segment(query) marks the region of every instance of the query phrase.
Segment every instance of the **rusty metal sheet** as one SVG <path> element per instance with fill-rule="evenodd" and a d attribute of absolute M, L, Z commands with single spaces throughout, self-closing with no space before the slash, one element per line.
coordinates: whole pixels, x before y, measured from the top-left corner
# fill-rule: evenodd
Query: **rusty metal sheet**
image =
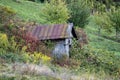
<path fill-rule="evenodd" d="M 55 24 L 53 25 L 42 25 L 31 27 L 32 26 L 25 28 L 28 30 L 26 31 L 32 34 L 32 36 L 36 37 L 40 40 L 53 39 L 58 39 L 71 37 L 67 34 L 68 24 Z"/>

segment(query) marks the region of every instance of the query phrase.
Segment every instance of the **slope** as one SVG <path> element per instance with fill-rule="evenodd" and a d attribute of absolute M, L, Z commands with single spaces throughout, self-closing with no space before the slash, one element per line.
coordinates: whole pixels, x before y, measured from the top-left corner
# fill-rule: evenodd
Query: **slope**
<path fill-rule="evenodd" d="M 30 1 L 24 1 L 20 0 L 20 2 L 17 2 L 13 0 L 0 0 L 0 5 L 8 6 L 12 8 L 16 11 L 18 17 L 24 19 L 22 20 L 29 21 L 27 20 L 32 21 L 36 21 L 40 23 L 42 22 L 42 19 L 40 18 L 40 14 L 43 4 L 39 3 L 35 3 Z"/>

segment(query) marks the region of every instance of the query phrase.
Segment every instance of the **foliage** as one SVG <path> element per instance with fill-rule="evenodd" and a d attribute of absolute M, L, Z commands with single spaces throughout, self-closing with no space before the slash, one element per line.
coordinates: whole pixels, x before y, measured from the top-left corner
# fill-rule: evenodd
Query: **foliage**
<path fill-rule="evenodd" d="M 110 15 L 110 18 L 113 23 L 113 25 L 112 25 L 116 31 L 116 38 L 118 38 L 118 33 L 120 30 L 120 8 L 116 9 L 118 10 L 111 11 L 109 17 Z"/>
<path fill-rule="evenodd" d="M 70 3 L 69 3 L 68 7 L 71 12 L 70 11 L 71 18 L 70 16 L 69 22 L 74 22 L 72 23 L 76 26 L 80 26 L 78 27 L 84 28 L 85 26 L 88 22 L 88 18 L 90 14 L 90 11 L 87 5 L 84 0 L 76 0 L 78 1 L 73 1 Z"/>
<path fill-rule="evenodd" d="M 0 41 L 1 39 L 0 46 L 0 50 L 1 54 L 12 52 L 13 53 L 20 53 L 20 44 L 17 44 L 16 40 L 15 42 L 15 37 L 13 36 L 9 38 L 8 37 L 6 34 L 2 33 L 0 33 Z M 21 50 L 21 52 L 22 52 L 22 51 Z"/>
<path fill-rule="evenodd" d="M 9 63 L 10 62 L 16 62 L 14 61 L 22 62 L 26 62 L 26 60 L 25 60 L 23 55 L 21 55 L 22 52 L 22 54 L 26 52 L 25 49 L 25 47 L 22 47 L 22 49 L 19 48 L 21 48 L 19 43 L 18 45 L 15 40 L 15 37 L 13 36 L 8 39 L 7 35 L 5 34 L 0 34 L 0 35 L 4 37 L 1 37 L 1 41 L 2 41 L 0 44 L 1 44 L 0 47 L 0 58 L 6 60 L 4 61 Z"/>
<path fill-rule="evenodd" d="M 36 51 L 38 47 L 36 46 L 39 46 L 39 41 L 34 37 L 30 34 L 24 34 L 23 32 L 22 37 L 24 39 L 27 46 L 27 51 L 32 52 Z"/>
<path fill-rule="evenodd" d="M 55 23 L 53 24 L 62 23 L 66 23 L 69 17 L 69 12 L 65 3 L 65 1 L 61 0 L 50 0 L 50 2 L 46 2 L 44 8 L 42 10 L 42 15 L 45 20 L 45 24 L 46 22 L 49 23 Z"/>
<path fill-rule="evenodd" d="M 77 36 L 77 40 L 78 38 L 76 45 L 77 43 L 82 50 L 82 47 L 84 47 L 84 45 L 88 44 L 88 38 L 86 33 L 83 29 L 79 28 L 76 28 L 75 31 Z"/>
<path fill-rule="evenodd" d="M 37 49 L 35 48 L 37 45 L 37 39 L 33 37 L 29 34 L 25 34 L 27 33 L 23 30 L 23 27 L 22 29 L 18 29 L 14 28 L 12 31 L 13 34 L 11 35 L 14 35 L 16 39 L 16 40 L 18 43 L 16 44 L 21 44 L 22 47 L 26 46 L 27 47 L 27 51 L 32 52 L 33 52 Z M 22 43 L 21 41 L 22 39 Z"/>
<path fill-rule="evenodd" d="M 102 3 L 98 2 L 97 2 L 95 6 L 96 8 L 96 12 L 101 13 L 106 12 L 106 5 Z"/>
<path fill-rule="evenodd" d="M 44 54 L 36 52 L 33 51 L 33 53 L 31 52 L 26 52 L 27 48 L 27 46 L 22 46 L 20 50 L 20 46 L 17 44 L 16 43 L 14 40 L 14 38 L 13 38 L 8 42 L 7 36 L 4 34 L 3 36 L 5 36 L 4 39 L 6 41 L 3 41 L 3 39 L 3 37 L 1 37 L 3 42 L 2 41 L 0 44 L 1 44 L 0 47 L 0 58 L 4 59 L 8 62 L 12 62 L 16 61 L 21 62 L 26 62 L 39 63 L 40 61 L 44 63 L 48 62 L 52 59 Z"/>
<path fill-rule="evenodd" d="M 72 47 L 71 56 L 71 58 L 75 60 L 80 62 L 80 68 L 78 69 L 83 69 L 84 67 L 84 70 L 88 70 L 93 71 L 96 73 L 101 71 L 102 70 L 107 74 L 111 75 L 115 75 L 115 76 L 119 77 L 120 73 L 119 68 L 120 67 L 119 63 L 120 59 L 119 58 L 120 56 L 116 55 L 112 52 L 110 52 L 106 50 L 93 48 L 89 46 L 84 47 L 84 49 L 76 48 L 77 45 L 74 45 L 74 47 Z"/>
<path fill-rule="evenodd" d="M 119 76 L 120 75 L 119 66 L 120 68 L 119 61 L 120 61 L 119 56 L 118 56 L 111 52 L 105 50 L 99 49 L 97 49 L 91 48 L 90 47 L 84 51 L 83 54 L 85 57 L 81 59 L 86 59 L 85 60 L 85 63 L 84 60 L 83 60 L 83 64 L 80 65 L 84 67 L 86 66 L 84 65 L 91 65 L 91 67 L 95 67 L 96 69 L 96 71 L 94 72 L 100 71 L 98 70 L 103 69 L 107 75 L 108 72 L 108 74 L 113 75 Z"/>
<path fill-rule="evenodd" d="M 36 2 L 44 2 L 44 0 L 33 0 Z"/>
<path fill-rule="evenodd" d="M 74 39 L 72 44 L 70 52 L 70 56 L 71 58 L 76 56 L 76 55 L 80 53 L 81 49 L 81 48 L 78 41 L 75 39 Z"/>
<path fill-rule="evenodd" d="M 113 5 L 114 5 L 114 0 L 97 0 L 97 1 L 106 5 L 107 9 L 110 9 L 110 6 Z"/>
<path fill-rule="evenodd" d="M 26 59 L 27 62 L 38 63 L 40 63 L 40 61 L 44 63 L 50 62 L 51 60 L 52 59 L 48 56 L 47 56 L 44 54 L 40 52 L 34 52 L 33 54 L 29 53 L 25 54 L 23 54 L 25 59 Z"/>
<path fill-rule="evenodd" d="M 46 0 L 27 0 L 28 1 L 39 2 L 44 2 Z M 26 0 L 25 0 L 25 1 L 26 1 Z"/>
<path fill-rule="evenodd" d="M 94 73 L 96 73 L 100 71 L 104 71 L 107 74 L 114 75 L 119 77 L 120 73 L 119 68 L 120 70 L 120 66 L 119 64 L 120 60 L 119 57 L 120 49 L 120 45 L 119 43 L 109 39 L 110 38 L 105 39 L 107 38 L 100 36 L 96 36 L 95 32 L 97 28 L 93 21 L 92 25 L 88 24 L 89 28 L 88 32 L 89 40 L 89 44 L 91 47 L 87 47 L 82 49 L 81 50 L 79 44 L 77 41 L 73 41 L 73 46 L 71 47 L 70 58 L 70 63 L 74 62 L 73 63 L 73 65 L 76 65 L 77 63 L 77 67 L 80 67 L 77 72 L 82 72 L 80 71 L 79 70 L 80 69 L 83 70 L 88 71 L 86 70 L 94 71 Z M 20 30 L 16 30 L 16 32 L 22 36 L 24 36 L 24 40 L 22 43 L 22 38 L 16 38 L 18 37 L 15 33 L 15 38 L 10 36 L 7 36 L 8 33 L 5 34 L 4 32 L 0 33 L 0 60 L 1 58 L 11 62 L 17 61 L 21 62 L 27 62 L 38 63 L 43 59 L 43 62 L 46 62 L 52 59 L 50 58 L 49 60 L 44 54 L 44 57 L 42 59 L 39 55 L 39 52 L 40 52 L 40 55 L 43 53 L 45 53 L 46 55 L 47 47 L 46 49 L 45 47 L 43 52 L 42 51 L 37 52 L 34 52 L 34 51 L 30 53 L 28 52 L 26 52 L 27 48 L 27 46 L 24 45 L 28 44 L 25 42 L 29 42 L 27 43 L 31 45 L 32 41 L 34 46 L 34 39 L 29 38 L 31 36 L 25 37 L 27 36 L 22 34 L 24 33 L 18 32 Z M 41 9 L 41 8 L 44 4 L 39 3 L 39 4 L 27 1 L 21 1 L 21 3 L 17 3 L 12 1 L 13 0 L 0 0 L 0 4 L 10 6 L 15 10 L 17 11 L 17 15 L 21 17 L 22 19 L 27 20 L 37 21 L 41 23 L 45 23 L 41 20 L 41 16 L 40 13 L 42 12 Z M 105 23 L 108 21 L 105 21 L 109 17 L 105 15 L 96 15 L 96 13 L 94 17 L 97 18 L 100 16 L 103 16 L 99 18 L 100 20 L 102 24 L 100 25 L 104 25 L 106 26 L 104 27 L 107 31 L 108 27 L 108 26 L 105 25 L 110 25 L 111 24 Z M 117 21 L 120 21 L 119 19 L 117 20 L 116 16 L 118 17 L 119 15 L 115 15 L 120 13 L 116 9 L 115 13 L 113 9 L 110 14 L 110 17 L 111 19 L 114 24 L 114 22 L 113 20 Z M 100 10 L 99 13 L 101 13 L 103 9 L 103 12 L 105 7 L 106 6 L 100 4 L 99 6 Z M 102 34 L 103 34 L 107 36 L 112 36 L 107 34 L 105 34 L 102 30 Z M 44 46 L 40 45 L 39 49 L 43 48 L 43 47 Z M 20 23 L 16 25 L 21 27 L 21 23 Z M 114 17 L 113 16 L 113 12 L 115 14 Z M 28 38 L 31 39 L 32 40 L 27 40 Z M 0 24 L 0 28 L 1 26 L 3 24 Z M 115 27 L 115 24 L 112 25 Z M 112 20 L 113 17 L 115 19 Z M 18 21 L 16 20 L 16 22 L 20 22 Z M 111 33 L 112 35 L 113 37 L 113 33 Z M 113 53 L 116 52 L 116 54 Z M 37 58 L 40 57 L 40 59 Z M 76 18 L 78 17 L 77 15 Z M 11 30 L 10 32 L 12 33 Z M 51 42 L 50 45 L 51 47 Z M 102 22 L 101 20 L 103 20 Z M 120 22 L 116 22 L 118 23 Z M 31 49 L 30 47 L 29 45 L 29 47 Z M 103 8 L 100 8 L 101 7 Z M 36 46 L 36 43 L 35 44 Z M 48 44 L 49 46 L 49 43 Z"/>
<path fill-rule="evenodd" d="M 9 44 L 7 35 L 5 34 L 1 34 L 0 32 L 0 48 L 7 49 Z"/>
<path fill-rule="evenodd" d="M 50 55 L 50 50 L 48 49 L 47 48 L 45 44 L 43 43 L 45 42 L 40 41 L 35 37 L 30 34 L 32 33 L 26 33 L 24 28 L 24 26 L 28 25 L 29 25 L 29 23 L 25 25 L 23 25 L 23 27 L 22 27 L 18 29 L 14 29 L 12 30 L 14 37 L 15 35 L 15 41 L 18 42 L 16 43 L 20 45 L 20 49 L 23 49 L 21 48 L 26 47 L 26 50 L 25 51 L 32 53 L 36 51 L 39 52 L 41 52 L 47 55 Z"/>
<path fill-rule="evenodd" d="M 22 53 L 23 55 L 27 52 L 26 51 L 32 52 L 30 53 L 34 52 L 34 47 L 36 50 L 36 45 L 34 41 L 32 42 L 31 42 L 33 44 L 30 44 L 30 43 L 29 41 L 28 44 L 27 43 L 25 47 L 24 45 L 26 44 L 22 43 L 24 41 L 21 42 L 20 40 L 22 40 L 21 38 L 19 41 L 19 42 L 16 43 L 14 38 L 19 39 L 15 37 L 18 37 L 17 36 L 17 35 L 14 37 L 11 37 L 8 42 L 8 38 L 6 34 L 0 34 L 0 40 L 1 40 L 0 44 L 0 48 L 1 56 L 3 56 L 4 59 L 8 60 L 12 61 L 10 60 L 15 61 L 19 60 L 26 61 L 27 61 L 26 57 L 25 59 L 24 56 L 20 55 L 18 55 Z M 47 56 L 43 56 L 42 58 L 45 62 L 46 57 Z M 28 41 L 32 40 L 30 39 L 27 38 L 26 41 L 28 39 Z M 24 58 L 19 58 L 22 56 Z M 33 60 L 34 62 L 34 57 Z"/>
<path fill-rule="evenodd" d="M 94 16 L 94 21 L 97 27 L 98 31 L 98 35 L 100 35 L 101 31 L 101 29 L 108 31 L 106 32 L 111 32 L 112 30 L 112 25 L 111 27 L 112 23 L 108 15 L 105 13 L 100 14 L 96 13 Z"/>
<path fill-rule="evenodd" d="M 108 11 L 111 7 L 111 6 L 115 5 L 114 4 L 113 0 L 86 0 L 86 1 L 88 4 L 93 14 L 95 13 L 93 12 L 97 12 L 100 13 Z"/>

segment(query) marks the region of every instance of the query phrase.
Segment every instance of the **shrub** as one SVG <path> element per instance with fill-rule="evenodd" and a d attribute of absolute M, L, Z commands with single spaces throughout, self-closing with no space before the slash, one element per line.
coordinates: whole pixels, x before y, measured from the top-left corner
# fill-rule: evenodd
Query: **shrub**
<path fill-rule="evenodd" d="M 8 49 L 9 44 L 7 35 L 5 34 L 1 34 L 0 32 L 0 48 L 2 48 L 6 50 L 7 49 Z"/>
<path fill-rule="evenodd" d="M 25 51 L 32 53 L 35 51 L 45 53 L 43 54 L 50 55 L 49 52 L 50 54 L 50 47 L 49 50 L 45 44 L 47 44 L 39 40 L 35 37 L 30 34 L 32 33 L 27 33 L 26 28 L 25 30 L 25 26 L 32 26 L 36 24 L 30 23 L 25 23 L 25 25 L 20 25 L 23 27 L 17 28 L 12 29 L 12 35 L 16 36 L 15 37 L 15 40 L 19 46 L 21 50 L 22 48 L 22 47 L 26 46 L 27 48 Z"/>
<path fill-rule="evenodd" d="M 60 23 L 66 23 L 69 17 L 69 12 L 65 3 L 65 1 L 61 0 L 50 0 L 50 1 L 45 3 L 45 7 L 43 8 L 42 15 L 45 20 L 45 23 L 55 23 L 53 24 Z"/>
<path fill-rule="evenodd" d="M 71 1 L 72 0 L 65 0 L 68 5 Z"/>
<path fill-rule="evenodd" d="M 0 58 L 6 61 L 7 62 L 24 62 L 28 61 L 25 59 L 23 54 L 26 54 L 26 48 L 24 47 L 23 46 L 21 50 L 20 45 L 15 42 L 14 37 L 10 38 L 10 39 L 5 49 L 5 46 L 3 46 L 1 47 L 0 45 Z"/>
<path fill-rule="evenodd" d="M 48 56 L 40 52 L 34 52 L 33 54 L 29 53 L 25 54 L 23 54 L 24 58 L 27 62 L 38 63 L 40 63 L 40 61 L 44 63 L 50 62 L 51 60 L 52 59 Z"/>
<path fill-rule="evenodd" d="M 85 2 L 84 0 L 75 0 L 77 1 L 73 1 L 68 4 L 68 7 L 71 12 L 70 11 L 71 18 L 70 16 L 69 22 L 73 22 L 75 26 L 78 26 L 82 28 L 88 23 L 88 18 L 90 14 L 90 12 L 89 8 Z"/>
<path fill-rule="evenodd" d="M 19 51 L 20 47 L 19 49 L 20 44 L 19 46 L 15 41 L 14 36 L 10 37 L 12 38 L 7 38 L 9 37 L 5 34 L 4 33 L 0 33 L 0 52 L 4 54 L 5 53 L 9 52 L 18 53 L 20 50 Z"/>

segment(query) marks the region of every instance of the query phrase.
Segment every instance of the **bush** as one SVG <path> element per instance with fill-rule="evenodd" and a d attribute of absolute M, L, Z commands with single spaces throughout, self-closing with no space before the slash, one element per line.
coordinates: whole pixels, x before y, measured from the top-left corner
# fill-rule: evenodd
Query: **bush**
<path fill-rule="evenodd" d="M 29 62 L 34 63 L 36 64 L 41 62 L 46 63 L 51 61 L 51 58 L 48 56 L 40 52 L 34 52 L 33 54 L 29 53 L 23 54 L 25 61 Z"/>
<path fill-rule="evenodd" d="M 46 62 L 50 60 L 50 59 L 52 59 L 44 54 L 50 55 L 50 53 L 46 53 L 49 51 L 46 49 L 47 48 L 42 45 L 44 44 L 40 44 L 33 38 L 30 37 L 32 36 L 24 36 L 26 35 L 21 33 L 21 35 L 16 34 L 16 36 L 13 36 L 9 38 L 8 37 L 6 34 L 2 33 L 0 33 L 0 58 L 2 58 L 8 61 L 8 62 L 11 61 L 9 62 L 14 61 L 20 61 L 25 62 L 29 61 L 30 62 L 37 63 L 41 60 L 44 62 Z M 46 52 L 45 54 L 39 53 L 40 51 L 45 52 Z M 38 53 L 35 51 L 39 51 Z M 24 41 L 21 40 L 24 39 Z M 40 50 L 37 49 L 39 48 Z M 42 51 L 45 50 L 47 51 Z M 19 42 L 18 40 L 19 38 Z"/>
<path fill-rule="evenodd" d="M 16 53 L 20 53 L 20 46 L 19 48 L 20 45 L 15 42 L 15 40 L 14 36 L 13 36 L 9 38 L 8 37 L 6 34 L 2 33 L 0 33 L 0 52 L 4 54 L 4 53 L 11 52 Z"/>
<path fill-rule="evenodd" d="M 71 12 L 70 14 L 71 16 L 69 20 L 69 22 L 73 22 L 75 26 L 78 26 L 82 28 L 88 23 L 88 18 L 90 14 L 90 12 L 89 8 L 85 2 L 84 0 L 79 0 L 75 1 L 71 1 L 68 5 L 68 7 Z"/>
<path fill-rule="evenodd" d="M 32 53 L 36 51 L 39 52 L 41 52 L 45 54 L 49 55 L 50 52 L 49 51 L 43 42 L 39 41 L 36 37 L 32 36 L 31 33 L 26 33 L 24 29 L 24 26 L 23 28 L 17 29 L 12 30 L 13 34 L 15 37 L 15 41 L 16 41 L 19 46 L 20 44 L 20 49 L 22 49 L 22 47 L 26 46 L 26 50 L 25 51 Z"/>
<path fill-rule="evenodd" d="M 45 7 L 43 8 L 42 15 L 45 20 L 45 23 L 52 23 L 56 24 L 61 23 L 66 23 L 69 17 L 69 12 L 65 3 L 65 1 L 61 0 L 50 0 L 50 1 L 45 3 Z"/>
<path fill-rule="evenodd" d="M 5 34 L 1 34 L 0 32 L 0 48 L 2 48 L 6 50 L 7 49 L 8 49 L 9 44 L 7 35 Z"/>

